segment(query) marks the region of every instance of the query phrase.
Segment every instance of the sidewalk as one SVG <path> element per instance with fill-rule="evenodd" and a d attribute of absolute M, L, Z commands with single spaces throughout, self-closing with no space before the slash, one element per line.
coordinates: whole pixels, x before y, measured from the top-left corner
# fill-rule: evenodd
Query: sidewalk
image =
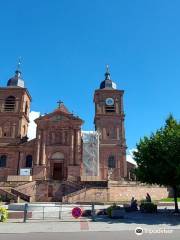
<path fill-rule="evenodd" d="M 136 227 L 141 227 L 144 229 L 170 229 L 174 230 L 176 229 L 180 230 L 180 222 L 179 218 L 175 219 L 162 219 L 157 219 L 157 221 L 154 221 L 154 217 L 155 216 L 151 215 L 146 218 L 122 219 L 117 220 L 113 220 L 106 218 L 97 219 L 97 221 L 93 222 L 84 220 L 83 222 L 77 221 L 70 222 L 52 221 L 30 221 L 26 223 L 18 222 L 17 221 L 13 223 L 12 222 L 4 223 L 0 223 L 0 233 L 28 233 L 32 232 L 36 233 L 51 232 L 70 232 L 93 231 L 113 231 L 132 230 L 134 231 Z"/>

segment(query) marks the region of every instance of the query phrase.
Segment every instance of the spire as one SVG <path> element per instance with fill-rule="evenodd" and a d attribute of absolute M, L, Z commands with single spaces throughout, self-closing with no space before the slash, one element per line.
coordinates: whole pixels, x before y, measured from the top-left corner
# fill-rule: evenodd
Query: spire
<path fill-rule="evenodd" d="M 110 80 L 110 76 L 109 65 L 107 63 L 106 67 L 105 78 L 105 80 Z"/>
<path fill-rule="evenodd" d="M 21 76 L 20 65 L 21 67 L 21 59 L 19 56 L 17 67 L 15 73 L 15 75 L 11 78 L 8 80 L 7 86 L 10 87 L 19 87 L 24 88 L 24 81 Z"/>
<path fill-rule="evenodd" d="M 100 89 L 116 89 L 116 84 L 112 81 L 110 76 L 109 65 L 106 65 L 105 79 L 101 82 L 100 87 Z"/>
<path fill-rule="evenodd" d="M 15 72 L 15 76 L 18 77 L 22 76 L 21 75 L 20 66 L 21 68 L 21 59 L 23 58 L 19 57 L 17 67 Z"/>

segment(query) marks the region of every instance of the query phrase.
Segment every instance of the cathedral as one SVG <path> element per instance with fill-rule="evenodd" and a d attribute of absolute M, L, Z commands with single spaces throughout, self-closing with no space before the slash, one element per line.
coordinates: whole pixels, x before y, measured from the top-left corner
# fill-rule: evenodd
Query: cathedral
<path fill-rule="evenodd" d="M 124 124 L 124 120 L 123 97 L 124 91 L 116 89 L 116 85 L 112 80 L 107 66 L 104 79 L 100 84 L 99 88 L 94 91 L 94 99 L 95 113 L 94 120 L 95 130 L 98 134 L 98 152 L 97 156 L 98 166 L 98 171 L 94 174 L 86 175 L 84 160 L 83 142 L 82 119 L 72 114 L 67 108 L 63 102 L 59 102 L 57 108 L 52 112 L 39 117 L 35 121 L 37 127 L 36 134 L 36 138 L 28 141 L 27 133 L 28 129 L 31 100 L 31 95 L 26 87 L 21 75 L 21 71 L 17 69 L 14 76 L 8 80 L 6 87 L 0 87 L 0 178 L 1 182 L 13 182 L 17 183 L 21 182 L 25 183 L 32 182 L 48 183 L 48 196 L 53 195 L 53 184 L 61 183 L 82 184 L 96 184 L 107 183 L 109 180 L 114 181 L 119 181 L 123 179 L 128 179 L 131 167 L 126 160 L 126 144 Z M 61 195 L 63 196 L 65 190 L 61 190 Z"/>

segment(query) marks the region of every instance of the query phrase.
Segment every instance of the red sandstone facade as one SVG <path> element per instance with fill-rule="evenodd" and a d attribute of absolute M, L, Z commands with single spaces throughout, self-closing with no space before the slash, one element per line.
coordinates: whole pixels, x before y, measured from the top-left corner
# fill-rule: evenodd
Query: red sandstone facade
<path fill-rule="evenodd" d="M 96 130 L 101 133 L 100 134 L 100 171 L 102 179 L 107 179 L 107 176 L 110 175 L 109 177 L 114 180 L 121 180 L 121 178 L 127 177 L 126 151 L 126 147 L 124 127 L 124 122 L 123 99 L 123 91 L 118 90 L 114 89 L 105 88 L 96 90 L 94 95 L 95 109 L 95 117 L 94 121 Z M 112 101 L 111 105 L 107 105 L 107 100 Z"/>
<path fill-rule="evenodd" d="M 117 90 L 115 83 L 111 80 L 108 68 L 105 74 L 105 80 L 101 82 L 99 89 L 95 90 L 94 96 L 95 112 L 94 125 L 95 123 L 95 129 L 99 134 L 99 158 L 98 165 L 99 167 L 98 176 L 83 176 L 83 141 L 81 128 L 84 121 L 70 113 L 63 103 L 59 104 L 58 108 L 51 113 L 41 116 L 35 120 L 37 125 L 36 138 L 28 142 L 27 135 L 31 98 L 30 94 L 24 86 L 24 82 L 21 76 L 21 72 L 17 70 L 14 77 L 8 81 L 7 87 L 0 87 L 0 195 L 8 196 L 16 202 L 20 198 L 26 201 L 61 201 L 68 202 L 111 201 L 130 200 L 132 195 L 141 200 L 147 191 L 156 199 L 167 197 L 169 193 L 166 188 L 144 186 L 124 181 L 131 175 L 130 172 L 134 166 L 126 161 L 126 145 L 124 125 L 123 94 L 123 90 Z M 25 171 L 29 173 L 25 176 Z"/>
<path fill-rule="evenodd" d="M 37 127 L 37 131 L 36 138 L 27 142 L 27 132 L 28 128 L 31 97 L 28 91 L 24 86 L 24 82 L 21 78 L 21 72 L 17 70 L 14 77 L 9 80 L 7 87 L 0 88 L 0 179 L 5 181 L 10 178 L 21 175 L 21 169 L 31 169 L 32 180 L 56 180 L 65 181 L 70 179 L 77 182 L 81 181 L 82 170 L 83 166 L 82 157 L 82 150 L 83 144 L 81 134 L 81 127 L 83 122 L 80 118 L 75 116 L 67 110 L 63 103 L 59 104 L 58 108 L 51 113 L 40 117 L 35 120 Z M 105 76 L 105 80 L 101 82 L 100 89 L 96 90 L 94 95 L 95 111 L 95 119 L 94 117 L 95 128 L 100 134 L 99 159 L 99 173 L 98 180 L 107 181 L 108 179 L 117 180 L 127 177 L 126 150 L 124 123 L 123 98 L 123 91 L 116 89 L 115 85 L 110 78 L 110 74 L 108 68 Z"/>

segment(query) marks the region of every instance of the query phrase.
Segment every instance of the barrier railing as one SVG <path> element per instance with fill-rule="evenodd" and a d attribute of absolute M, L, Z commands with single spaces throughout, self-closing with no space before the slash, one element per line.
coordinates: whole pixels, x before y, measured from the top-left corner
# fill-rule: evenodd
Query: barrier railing
<path fill-rule="evenodd" d="M 71 221 L 81 221 L 89 219 L 90 220 L 94 221 L 95 211 L 95 204 L 93 203 L 88 205 L 78 204 L 60 204 L 48 205 L 50 204 L 39 205 L 27 204 L 27 202 L 24 206 L 24 217 L 23 221 L 26 222 L 32 220 L 50 220 Z M 98 209 L 97 205 L 96 207 L 96 211 Z"/>

